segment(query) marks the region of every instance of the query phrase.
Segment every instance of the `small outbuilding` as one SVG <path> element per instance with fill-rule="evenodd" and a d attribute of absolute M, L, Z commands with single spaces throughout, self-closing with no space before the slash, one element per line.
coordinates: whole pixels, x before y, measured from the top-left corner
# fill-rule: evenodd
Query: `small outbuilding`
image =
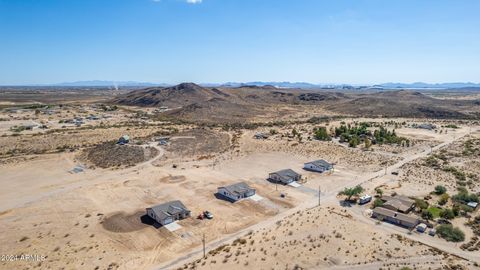
<path fill-rule="evenodd" d="M 127 135 L 122 135 L 124 136 L 120 137 L 117 143 L 118 144 L 122 145 L 130 143 L 129 142 L 129 136 Z"/>
<path fill-rule="evenodd" d="M 269 137 L 267 134 L 258 132 L 258 134 L 257 132 L 254 136 L 255 139 L 268 139 Z"/>
<path fill-rule="evenodd" d="M 467 205 L 468 206 L 472 208 L 472 209 L 476 209 L 478 207 L 478 203 L 476 202 L 468 202 Z"/>
<path fill-rule="evenodd" d="M 416 227 L 416 230 L 421 233 L 424 233 L 427 229 L 427 225 L 423 223 L 422 223 L 420 224 Z"/>
<path fill-rule="evenodd" d="M 183 219 L 191 216 L 191 211 L 187 209 L 183 203 L 178 200 L 174 200 L 176 201 L 171 201 L 166 203 L 160 204 L 152 207 L 146 208 L 147 215 L 159 223 L 159 224 L 164 225 L 174 222 L 174 221 Z"/>
<path fill-rule="evenodd" d="M 269 179 L 273 181 L 278 183 L 287 184 L 292 183 L 292 182 L 301 180 L 301 174 L 299 174 L 291 169 L 285 169 L 279 171 L 270 173 L 269 175 Z"/>
<path fill-rule="evenodd" d="M 237 201 L 241 199 L 249 197 L 255 195 L 256 191 L 255 189 L 249 186 L 244 182 L 240 182 L 228 186 L 220 187 L 218 189 L 218 194 L 219 194 L 233 201 Z"/>
<path fill-rule="evenodd" d="M 329 171 L 333 169 L 333 164 L 330 163 L 324 160 L 315 160 L 317 161 L 313 161 L 305 163 L 303 168 L 306 170 L 318 172 L 322 172 Z"/>

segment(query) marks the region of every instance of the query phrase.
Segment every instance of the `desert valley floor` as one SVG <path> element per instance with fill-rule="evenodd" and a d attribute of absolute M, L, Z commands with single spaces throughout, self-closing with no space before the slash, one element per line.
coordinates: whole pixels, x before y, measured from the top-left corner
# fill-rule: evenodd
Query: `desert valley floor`
<path fill-rule="evenodd" d="M 474 195 L 480 192 L 480 123 L 475 117 L 385 116 L 353 115 L 310 104 L 293 104 L 275 103 L 249 126 L 205 121 L 209 113 L 218 114 L 225 104 L 214 97 L 194 104 L 169 104 L 158 117 L 158 105 L 142 106 L 119 101 L 130 94 L 120 94 L 111 104 L 104 97 L 66 103 L 62 106 L 19 108 L 23 103 L 2 104 L 0 127 L 0 255 L 44 255 L 43 261 L 2 259 L 0 269 L 394 269 L 477 269 L 480 262 L 480 220 L 477 208 L 449 221 L 464 232 L 464 242 L 454 242 L 371 218 L 373 202 L 363 205 L 348 203 L 339 191 L 359 185 L 364 189 L 363 194 L 397 194 L 424 201 L 436 207 L 440 197 L 433 193 L 435 186 L 442 185 L 451 196 L 444 208 L 453 208 L 453 196 L 461 187 Z M 354 147 L 333 135 L 335 128 L 360 125 L 366 123 L 372 132 L 380 127 L 390 131 L 403 140 L 401 144 L 359 144 Z M 181 200 L 191 211 L 191 217 L 176 222 L 179 228 L 171 231 L 145 216 L 145 208 L 171 200 Z M 241 181 L 256 189 L 256 196 L 233 203 L 218 197 L 217 188 Z M 277 184 L 267 180 L 269 173 L 290 168 L 303 176 L 295 185 Z M 303 170 L 304 163 L 320 158 L 334 164 L 334 170 L 322 173 Z M 316 127 L 324 127 L 332 136 L 331 140 L 319 140 L 314 137 Z M 241 117 L 247 117 L 251 105 L 237 101 L 235 107 Z M 214 214 L 214 219 L 197 219 L 205 209 Z M 126 145 L 114 144 L 123 135 L 128 135 L 131 141 Z M 281 122 L 267 121 L 275 114 Z M 462 107 L 461 113 L 471 112 L 471 107 Z M 313 116 L 307 108 L 316 108 Z M 427 123 L 435 128 L 421 128 Z M 190 121 L 196 115 L 202 119 Z M 203 257 L 203 239 L 206 253 Z"/>

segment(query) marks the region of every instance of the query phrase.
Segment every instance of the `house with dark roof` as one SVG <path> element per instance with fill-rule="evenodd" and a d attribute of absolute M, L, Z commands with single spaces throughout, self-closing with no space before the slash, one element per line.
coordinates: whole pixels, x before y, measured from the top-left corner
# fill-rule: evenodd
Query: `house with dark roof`
<path fill-rule="evenodd" d="M 183 203 L 178 200 L 174 200 L 176 201 L 171 201 L 166 203 L 160 204 L 152 207 L 146 208 L 147 215 L 159 223 L 159 224 L 164 225 L 174 222 L 174 221 L 183 219 L 191 216 L 191 211 L 187 209 Z"/>
<path fill-rule="evenodd" d="M 255 195 L 256 191 L 256 190 L 247 185 L 245 182 L 241 182 L 230 185 L 222 187 L 218 187 L 218 194 L 219 194 L 233 201 L 237 201 L 241 199 L 249 197 Z"/>
<path fill-rule="evenodd" d="M 415 201 L 407 197 L 399 195 L 395 196 L 382 196 L 381 199 L 384 203 L 381 207 L 394 211 L 402 213 L 409 213 L 415 206 Z"/>
<path fill-rule="evenodd" d="M 373 209 L 372 218 L 375 218 L 381 221 L 389 222 L 390 223 L 407 228 L 412 229 L 419 224 L 419 219 L 414 216 L 404 214 L 400 213 L 381 207 L 377 207 Z"/>
<path fill-rule="evenodd" d="M 322 160 L 316 160 L 310 162 L 304 163 L 304 167 L 302 167 L 306 170 L 318 172 L 323 172 L 328 171 L 333 169 L 333 164 L 326 162 L 328 161 Z"/>
<path fill-rule="evenodd" d="M 292 183 L 292 182 L 301 180 L 301 175 L 290 169 L 286 169 L 270 173 L 269 175 L 269 179 L 273 181 L 278 183 L 287 184 Z"/>

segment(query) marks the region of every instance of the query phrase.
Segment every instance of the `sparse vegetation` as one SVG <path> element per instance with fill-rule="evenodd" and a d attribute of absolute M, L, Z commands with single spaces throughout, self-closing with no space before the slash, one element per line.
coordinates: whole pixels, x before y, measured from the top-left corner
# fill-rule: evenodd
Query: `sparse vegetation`
<path fill-rule="evenodd" d="M 463 231 L 462 231 L 458 228 L 448 224 L 443 224 L 445 225 L 440 225 L 436 228 L 437 232 L 438 235 L 448 241 L 455 242 L 461 242 L 465 240 L 465 235 Z"/>

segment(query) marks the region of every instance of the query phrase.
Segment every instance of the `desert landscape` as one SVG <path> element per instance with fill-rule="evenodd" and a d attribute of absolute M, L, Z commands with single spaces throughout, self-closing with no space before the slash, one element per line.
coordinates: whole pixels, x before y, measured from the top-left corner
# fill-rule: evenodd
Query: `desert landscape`
<path fill-rule="evenodd" d="M 443 98 L 408 90 L 394 90 L 377 93 L 319 89 L 313 90 L 250 86 L 214 88 L 185 83 L 176 86 L 123 90 L 112 96 L 101 90 L 87 99 L 65 94 L 65 100 L 58 100 L 28 89 L 16 99 L 11 89 L 0 90 L 0 96 L 8 94 L 8 104 L 3 103 L 0 113 L 0 169 L 1 175 L 0 208 L 0 253 L 11 257 L 2 258 L 0 269 L 247 269 L 475 269 L 480 262 L 479 208 L 466 205 L 478 201 L 480 172 L 480 128 L 478 99 L 469 97 Z M 408 197 L 412 202 L 410 217 L 416 220 L 415 226 L 403 226 L 373 217 L 376 210 L 389 203 L 382 195 Z M 164 226 L 147 214 L 146 208 L 176 200 L 180 200 L 189 212 L 189 216 Z M 255 195 L 233 202 L 221 194 L 219 188 L 243 182 L 255 191 Z M 274 174 L 287 168 L 300 176 L 287 184 L 274 180 Z M 316 160 L 324 160 L 330 167 L 324 171 L 306 170 L 306 164 Z M 461 231 L 461 240 L 442 232 L 441 225 Z M 431 228 L 421 233 L 418 228 L 422 223 Z M 370 196 L 368 203 L 359 203 L 365 194 Z M 34 255 L 44 256 L 39 259 L 24 259 Z"/>

